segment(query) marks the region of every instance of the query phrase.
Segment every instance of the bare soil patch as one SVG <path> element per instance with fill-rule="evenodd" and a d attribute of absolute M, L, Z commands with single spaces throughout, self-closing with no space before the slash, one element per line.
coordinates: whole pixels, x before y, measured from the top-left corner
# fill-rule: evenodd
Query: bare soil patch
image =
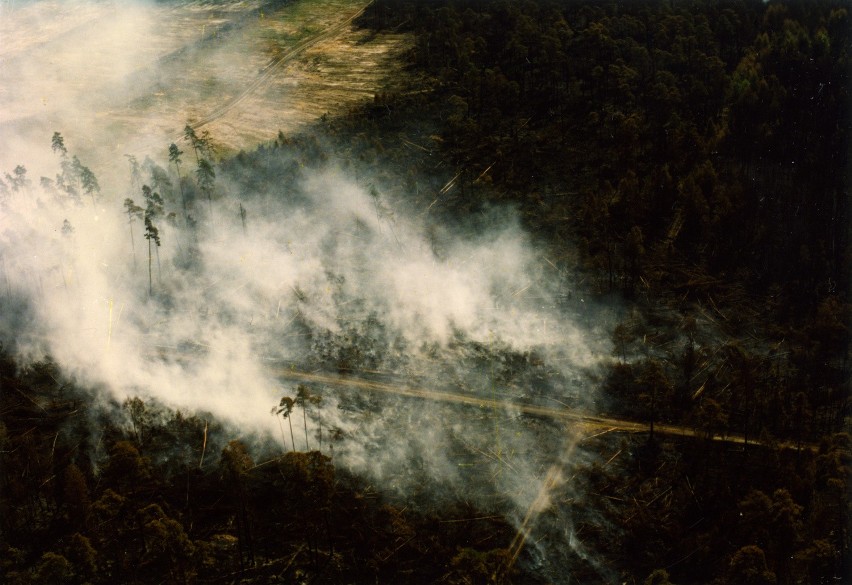
<path fill-rule="evenodd" d="M 268 12 L 263 2 L 204 3 L 190 2 L 145 8 L 123 3 L 81 4 L 77 12 L 51 0 L 4 10 L 0 30 L 10 33 L 0 47 L 0 164 L 4 170 L 34 159 L 35 152 L 48 144 L 53 131 L 62 131 L 73 151 L 97 171 L 104 187 L 121 184 L 125 167 L 115 163 L 126 154 L 163 160 L 169 143 L 180 139 L 184 125 L 204 122 L 223 154 L 249 148 L 274 138 L 280 130 L 291 133 L 325 115 L 341 112 L 400 81 L 395 59 L 411 42 L 405 35 L 374 35 L 356 28 L 350 21 L 367 3 L 362 0 L 298 0 Z"/>

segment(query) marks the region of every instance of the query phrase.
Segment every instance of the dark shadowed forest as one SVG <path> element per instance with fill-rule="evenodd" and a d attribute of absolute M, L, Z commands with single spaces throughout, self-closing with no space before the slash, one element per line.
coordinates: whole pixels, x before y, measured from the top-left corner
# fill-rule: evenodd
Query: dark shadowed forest
<path fill-rule="evenodd" d="M 394 216 L 416 217 L 436 258 L 449 256 L 446 232 L 485 234 L 496 214 L 509 209 L 541 255 L 562 314 L 580 314 L 586 305 L 618 309 L 581 314 L 609 352 L 576 378 L 551 364 L 552 356 L 479 341 L 459 327 L 445 345 L 425 341 L 415 350 L 369 302 L 342 298 L 353 279 L 326 269 L 322 280 L 341 326 L 322 329 L 313 318 L 311 290 L 293 286 L 288 334 L 306 341 L 286 359 L 303 371 L 359 375 L 378 389 L 381 373 L 422 372 L 410 377 L 491 401 L 485 374 L 519 395 L 511 432 L 541 440 L 529 453 L 558 449 L 562 434 L 554 405 L 625 424 L 621 428 L 600 426 L 577 441 L 588 455 L 559 481 L 544 482 L 550 490 L 532 529 L 497 483 L 455 490 L 422 459 L 407 467 L 409 489 L 397 489 L 342 463 L 353 428 L 339 429 L 322 402 L 370 420 L 392 410 L 387 398 L 295 382 L 268 403 L 281 438 L 250 432 L 210 411 L 181 409 L 146 395 L 118 400 L 49 356 L 22 356 L 18 341 L 35 321 L 30 300 L 15 295 L 4 275 L 1 310 L 16 316 L 0 337 L 0 567 L 4 583 L 372 583 L 515 584 L 576 583 L 776 585 L 852 583 L 849 481 L 850 267 L 849 227 L 850 19 L 846 2 L 829 1 L 374 0 L 352 25 L 374 33 L 410 34 L 397 82 L 355 109 L 325 115 L 309 128 L 239 153 L 216 150 L 216 136 L 187 124 L 182 139 L 162 147 L 162 160 L 123 158 L 128 193 L 109 202 L 122 216 L 145 298 L 169 310 L 183 293 L 168 289 L 169 274 L 192 274 L 215 262 L 204 241 L 227 221 L 238 235 L 259 230 L 267 199 L 286 196 L 289 213 L 314 217 L 311 176 L 330 165 L 366 184 L 376 224 L 402 249 L 407 240 Z M 44 141 L 62 168 L 54 179 L 29 177 L 25 161 L 0 180 L 0 209 L 36 186 L 71 209 L 106 196 L 59 129 Z M 500 448 L 488 453 L 460 430 L 449 445 L 461 474 L 485 456 L 504 466 Z M 189 343 L 146 350 L 146 359 L 184 368 L 208 349 Z M 471 416 L 469 403 L 442 405 L 438 418 Z M 370 226 L 358 221 L 345 228 L 363 241 L 372 237 Z M 67 242 L 83 229 L 66 220 L 56 231 Z M 403 433 L 433 437 L 414 416 Z M 496 415 L 469 425 L 493 430 Z"/>

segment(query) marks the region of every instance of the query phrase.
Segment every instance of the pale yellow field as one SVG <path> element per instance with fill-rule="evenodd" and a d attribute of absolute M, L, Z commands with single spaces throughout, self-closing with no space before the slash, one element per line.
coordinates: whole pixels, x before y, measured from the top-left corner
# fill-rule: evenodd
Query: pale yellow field
<path fill-rule="evenodd" d="M 261 2 L 147 4 L 132 2 L 62 2 L 50 0 L 23 4 L 0 4 L 0 171 L 48 157 L 51 133 L 61 131 L 68 147 L 95 170 L 105 188 L 121 181 L 114 160 L 123 161 L 124 154 L 163 160 L 169 142 L 178 141 L 187 122 L 209 131 L 224 154 L 274 139 L 279 130 L 293 132 L 323 115 L 344 111 L 400 79 L 393 62 L 410 41 L 404 35 L 372 35 L 353 26 L 352 19 L 368 4 L 363 0 L 297 0 L 271 12 L 259 8 Z"/>

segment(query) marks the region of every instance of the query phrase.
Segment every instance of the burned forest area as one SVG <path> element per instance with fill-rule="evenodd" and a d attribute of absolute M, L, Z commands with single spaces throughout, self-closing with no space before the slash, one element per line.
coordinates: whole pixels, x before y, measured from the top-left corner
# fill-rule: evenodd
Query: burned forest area
<path fill-rule="evenodd" d="M 0 214 L 0 574 L 5 584 L 177 583 L 778 585 L 851 583 L 850 422 L 850 6 L 839 0 L 506 0 L 74 1 L 0 2 Z"/>

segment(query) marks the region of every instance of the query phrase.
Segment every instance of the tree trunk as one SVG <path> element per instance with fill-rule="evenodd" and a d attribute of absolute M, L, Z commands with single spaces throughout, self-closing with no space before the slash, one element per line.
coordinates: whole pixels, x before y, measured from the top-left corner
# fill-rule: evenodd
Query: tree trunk
<path fill-rule="evenodd" d="M 148 254 L 149 260 L 148 264 L 149 280 L 149 297 L 152 296 L 152 261 L 151 246 L 151 242 L 149 238 L 148 245 Z"/>
<path fill-rule="evenodd" d="M 306 451 L 307 453 L 310 449 L 309 450 L 308 436 L 307 425 L 306 408 L 304 404 L 303 405 L 303 416 L 305 432 L 306 446 Z"/>
<path fill-rule="evenodd" d="M 178 179 L 178 184 L 180 192 L 182 205 L 184 213 L 185 226 L 189 225 L 188 224 L 188 212 L 186 199 L 182 184 L 182 178 L 180 172 L 180 166 L 176 161 L 175 165 L 177 173 Z"/>
<path fill-rule="evenodd" d="M 131 238 L 132 252 L 134 263 L 134 272 L 137 265 L 137 260 L 135 254 L 135 239 L 132 227 L 133 224 L 132 219 L 129 219 L 130 232 Z"/>

